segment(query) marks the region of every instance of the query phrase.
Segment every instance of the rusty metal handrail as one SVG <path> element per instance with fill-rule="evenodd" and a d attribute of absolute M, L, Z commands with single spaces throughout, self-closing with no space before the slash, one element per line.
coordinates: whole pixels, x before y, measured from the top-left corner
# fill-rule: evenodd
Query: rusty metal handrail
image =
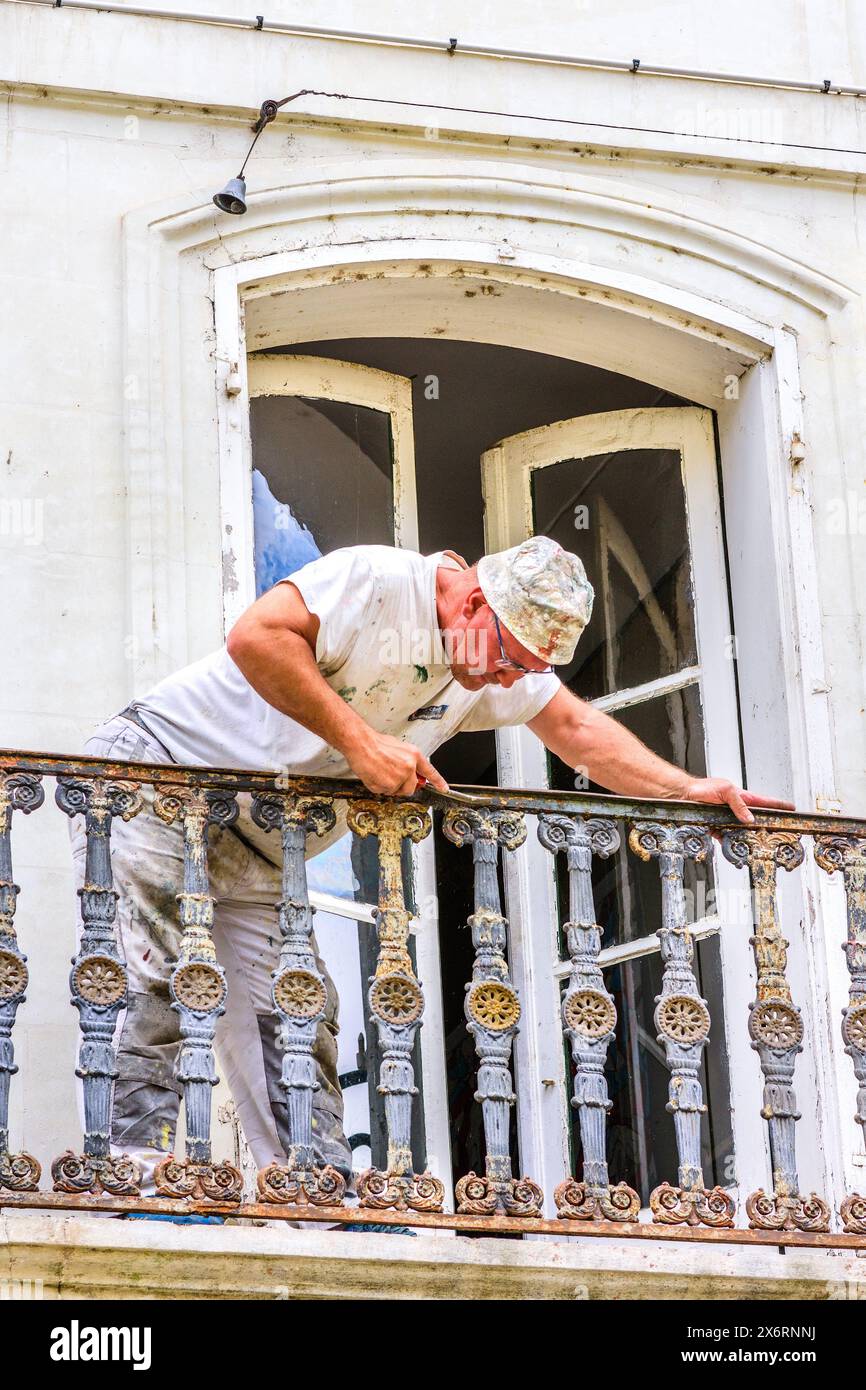
<path fill-rule="evenodd" d="M 14 927 L 17 892 L 12 873 L 11 832 L 14 811 L 30 814 L 45 802 L 44 778 L 54 778 L 59 809 L 84 818 L 88 852 L 80 903 L 83 931 L 72 974 L 72 1003 L 79 1010 L 87 1130 L 82 1154 L 69 1151 L 52 1162 L 53 1194 L 39 1190 L 40 1166 L 32 1156 L 8 1151 L 8 1076 L 0 1090 L 0 1205 L 122 1209 L 141 1200 L 136 1163 L 111 1151 L 109 1101 L 114 1065 L 111 1022 L 124 1004 L 129 980 L 117 933 L 110 847 L 112 823 L 130 820 L 147 808 L 176 829 L 183 845 L 184 883 L 178 897 L 182 938 L 170 985 L 183 1039 L 176 1077 L 183 1083 L 187 1136 L 186 1158 L 169 1157 L 156 1172 L 158 1203 L 178 1210 L 230 1210 L 241 1216 L 344 1213 L 345 1179 L 334 1168 L 316 1166 L 310 1106 L 317 1071 L 312 1048 L 327 992 L 311 946 L 312 918 L 306 875 L 307 838 L 334 829 L 336 800 L 347 803 L 347 825 L 356 835 L 375 837 L 379 860 L 378 959 L 367 1001 L 382 1053 L 377 1087 L 385 1100 L 388 1164 L 358 1176 L 360 1204 L 390 1219 L 471 1229 L 482 1219 L 493 1229 L 635 1235 L 642 1202 L 634 1189 L 608 1178 L 604 1116 L 610 1107 L 603 1067 L 618 1017 L 602 972 L 592 884 L 593 860 L 625 849 L 658 865 L 663 915 L 658 931 L 664 976 L 654 1018 L 670 1074 L 669 1109 L 674 1118 L 679 1165 L 676 1184 L 663 1182 L 650 1194 L 651 1228 L 671 1237 L 866 1247 L 866 1197 L 850 1193 L 840 1205 L 842 1235 L 830 1234 L 831 1210 L 821 1195 L 800 1193 L 796 1166 L 794 1069 L 805 1031 L 786 976 L 788 944 L 781 935 L 776 898 L 777 871 L 795 869 L 805 858 L 802 836 L 812 837 L 817 868 L 843 877 L 848 917 L 847 957 L 851 983 L 842 1036 L 858 1077 L 866 1076 L 866 825 L 859 817 L 754 809 L 754 823 L 742 824 L 725 805 L 560 791 L 460 785 L 443 794 L 427 785 L 410 796 L 373 794 L 355 779 L 296 777 L 274 771 L 131 762 L 4 749 L 0 753 L 0 1004 L 8 1038 L 28 977 Z M 277 909 L 281 945 L 272 995 L 281 1048 L 292 1056 L 284 1077 L 290 1140 L 284 1164 L 273 1163 L 257 1174 L 257 1202 L 244 1202 L 241 1172 L 211 1158 L 209 1089 L 215 1078 L 213 1040 L 227 985 L 211 935 L 214 907 L 208 876 L 208 828 L 234 824 L 243 808 L 243 815 L 282 840 L 282 894 Z M 441 810 L 443 835 L 473 852 L 475 907 L 468 920 L 476 955 L 464 1005 L 475 1044 L 485 1139 L 485 1173 L 463 1175 L 455 1186 L 456 1212 L 444 1212 L 444 1185 L 434 1174 L 414 1172 L 410 1138 L 413 1085 L 412 1048 L 425 1003 L 408 947 L 411 916 L 403 896 L 402 845 L 430 834 L 432 808 Z M 527 838 L 526 815 L 534 816 L 540 845 L 565 859 L 569 888 L 569 920 L 562 924 L 571 963 L 562 1002 L 562 1027 L 574 1064 L 574 1097 L 583 1147 L 583 1179 L 569 1178 L 555 1190 L 558 1219 L 543 1218 L 543 1192 L 531 1178 L 512 1174 L 508 1135 L 513 1093 L 511 1051 L 521 1009 L 509 972 L 498 872 L 500 854 L 516 852 Z M 734 1200 L 725 1188 L 706 1189 L 700 1160 L 701 1061 L 711 1021 L 698 987 L 684 893 L 685 866 L 708 859 L 716 836 L 726 859 L 749 874 L 758 985 L 748 1024 L 765 1083 L 761 1111 L 769 1130 L 773 1185 L 746 1198 L 750 1231 L 735 1227 Z M 856 1119 L 866 1132 L 866 1085 L 861 1084 Z M 0 1071 L 14 1072 L 11 1040 L 0 1056 Z"/>
<path fill-rule="evenodd" d="M 410 795 L 392 795 L 370 792 L 359 780 L 292 776 L 275 771 L 221 767 L 115 761 L 84 755 L 72 755 L 0 749 L 0 771 L 31 773 L 40 776 L 86 776 L 130 780 L 147 784 L 184 785 L 249 794 L 279 792 L 301 796 L 329 796 L 344 800 L 371 799 L 385 803 L 406 802 L 436 806 L 458 805 L 495 808 L 532 813 L 555 812 L 611 817 L 618 820 L 644 819 L 662 813 L 665 819 L 679 824 L 694 823 L 721 830 L 742 824 L 726 806 L 677 799 L 624 797 L 619 795 L 556 790 L 495 787 L 476 784 L 453 784 L 447 794 L 426 785 Z M 838 833 L 858 835 L 866 832 L 866 819 L 836 814 L 754 808 L 756 824 L 763 829 L 814 834 Z"/>

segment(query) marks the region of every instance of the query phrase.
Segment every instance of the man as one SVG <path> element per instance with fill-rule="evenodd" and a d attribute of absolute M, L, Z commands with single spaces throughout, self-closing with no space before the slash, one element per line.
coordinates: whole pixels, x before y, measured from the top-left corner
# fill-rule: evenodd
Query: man
<path fill-rule="evenodd" d="M 696 778 L 659 758 L 616 721 L 580 700 L 560 682 L 552 667 L 569 662 L 591 611 L 593 595 L 580 560 L 546 537 L 535 537 L 471 566 L 449 550 L 428 556 L 384 546 L 353 546 L 322 556 L 275 585 L 240 617 L 223 648 L 168 678 L 93 734 L 85 751 L 105 758 L 255 768 L 300 775 L 359 778 L 373 793 L 410 794 L 424 783 L 448 791 L 429 756 L 456 732 L 526 724 L 556 756 L 616 793 L 727 804 L 741 821 L 752 821 L 750 806 L 783 807 L 788 804 L 750 793 L 723 778 Z M 144 1168 L 143 1191 L 152 1190 L 153 1167 L 173 1148 L 180 1089 L 172 1073 L 179 1038 L 177 1017 L 170 1007 L 168 982 L 180 939 L 175 898 L 182 880 L 183 852 L 180 825 L 166 826 L 147 809 L 128 823 L 116 822 L 112 835 L 118 930 L 130 973 L 129 1002 L 115 1035 L 119 1073 L 112 1101 L 112 1151 L 130 1153 Z M 273 906 L 280 896 L 280 844 L 252 822 L 247 798 L 235 826 L 211 831 L 209 869 L 216 905 L 214 935 L 218 958 L 227 972 L 228 995 L 217 1033 L 220 1058 L 257 1166 L 283 1161 L 288 1129 L 270 992 L 279 945 Z M 351 1154 L 342 1129 L 342 1098 L 337 1078 L 337 996 L 323 961 L 317 960 L 329 995 L 315 1050 L 319 1088 L 314 1097 L 314 1136 L 318 1161 L 332 1163 L 351 1180 Z M 340 807 L 334 831 L 308 840 L 308 853 L 316 854 L 345 833 L 345 809 Z M 74 831 L 79 879 L 83 878 L 85 844 L 80 817 Z"/>

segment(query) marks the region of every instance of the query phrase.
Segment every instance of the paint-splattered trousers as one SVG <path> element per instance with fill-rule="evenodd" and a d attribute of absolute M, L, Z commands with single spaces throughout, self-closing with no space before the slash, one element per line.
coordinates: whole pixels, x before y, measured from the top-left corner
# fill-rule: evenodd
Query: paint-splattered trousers
<path fill-rule="evenodd" d="M 144 809 L 127 823 L 115 817 L 111 829 L 112 870 L 117 899 L 116 929 L 129 972 L 128 1006 L 119 1014 L 114 1036 L 118 1074 L 112 1090 L 110 1137 L 112 1154 L 129 1154 L 142 1166 L 142 1193 L 154 1193 L 153 1169 L 173 1149 L 182 1088 L 173 1075 L 180 1045 L 179 1016 L 170 1006 L 169 979 L 182 940 L 176 897 L 183 887 L 183 833 L 179 822 L 169 826 L 152 812 L 153 789 L 143 784 Z M 281 896 L 281 840 L 275 831 L 268 836 L 250 820 L 248 796 L 239 796 L 240 815 L 232 828 L 210 827 L 208 861 L 211 892 L 216 900 L 213 933 L 217 957 L 226 972 L 225 1014 L 216 1022 L 216 1054 L 236 1106 L 243 1133 L 258 1167 L 284 1162 L 288 1142 L 285 1092 L 280 1085 L 282 1061 L 271 994 L 271 973 L 277 966 L 280 938 L 275 907 Z M 343 1131 L 343 1102 L 337 1075 L 338 996 L 313 936 L 311 944 L 328 993 L 324 1020 L 319 1024 L 314 1051 L 319 1088 L 313 1096 L 313 1139 L 317 1163 L 331 1163 L 352 1182 L 352 1155 Z M 118 715 L 95 731 L 85 746 L 85 753 L 105 759 L 165 763 L 173 760 L 155 736 Z M 78 887 L 84 882 L 86 845 L 83 815 L 69 822 Z M 79 1111 L 83 1121 L 83 1082 L 78 1080 Z"/>

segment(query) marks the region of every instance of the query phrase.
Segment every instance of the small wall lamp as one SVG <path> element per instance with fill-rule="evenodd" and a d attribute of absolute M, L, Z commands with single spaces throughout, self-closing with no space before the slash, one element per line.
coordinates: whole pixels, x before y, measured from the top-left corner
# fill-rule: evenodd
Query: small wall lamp
<path fill-rule="evenodd" d="M 246 183 L 244 177 L 244 170 L 254 147 L 260 135 L 267 125 L 275 119 L 278 112 L 283 106 L 303 95 L 316 94 L 310 89 L 303 89 L 280 101 L 267 100 L 262 103 L 258 119 L 253 126 L 254 137 L 238 175 L 228 181 L 224 188 L 213 196 L 213 202 L 221 211 L 232 214 L 241 215 L 247 211 L 246 196 Z"/>

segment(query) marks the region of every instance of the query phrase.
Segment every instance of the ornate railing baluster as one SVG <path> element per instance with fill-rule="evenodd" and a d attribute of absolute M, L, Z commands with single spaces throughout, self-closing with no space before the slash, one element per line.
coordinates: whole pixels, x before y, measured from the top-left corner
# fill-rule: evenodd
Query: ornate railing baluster
<path fill-rule="evenodd" d="M 229 827 L 238 817 L 237 801 L 231 792 L 207 791 L 191 787 L 155 787 L 154 812 L 169 825 L 180 819 L 183 828 L 184 856 L 183 891 L 177 895 L 182 936 L 178 957 L 170 978 L 171 1006 L 178 1012 L 181 1045 L 174 1075 L 183 1087 L 186 1128 L 186 1157 L 181 1160 L 172 1155 L 158 1164 L 153 1176 L 157 1192 L 169 1196 L 226 1201 L 241 1201 L 243 1176 L 233 1164 L 213 1162 L 211 1140 L 211 1093 L 217 1081 L 213 1043 L 217 1020 L 223 1012 L 226 992 L 225 973 L 217 961 L 212 934 L 214 900 L 209 891 L 207 860 L 208 830 L 210 825 Z"/>
<path fill-rule="evenodd" d="M 726 829 L 722 843 L 724 856 L 738 867 L 748 867 L 754 903 L 755 933 L 751 938 L 757 969 L 757 999 L 750 1005 L 749 1028 L 753 1049 L 758 1052 L 764 1080 L 762 1115 L 768 1123 L 774 1191 L 770 1196 L 761 1189 L 747 1197 L 746 1205 L 751 1227 L 759 1229 L 829 1231 L 830 1211 L 825 1201 L 814 1193 L 807 1198 L 800 1195 L 795 1152 L 795 1126 L 799 1116 L 793 1084 L 796 1056 L 802 1050 L 803 1026 L 799 1008 L 795 1007 L 785 973 L 788 942 L 782 937 L 778 922 L 776 898 L 776 869 L 792 870 L 803 862 L 804 850 L 798 834 L 784 831 Z"/>
<path fill-rule="evenodd" d="M 379 948 L 376 968 L 368 994 L 369 1007 L 377 1029 L 382 1056 L 378 1089 L 383 1096 L 388 1140 L 387 1172 L 371 1168 L 357 1178 L 360 1205 L 384 1209 L 441 1211 L 444 1204 L 444 1184 L 428 1172 L 415 1174 L 410 1141 L 412 1100 L 417 1093 L 412 1062 L 413 1045 L 424 1007 L 423 993 L 414 971 L 408 947 L 410 914 L 405 905 L 402 875 L 402 840 L 418 842 L 429 834 L 432 823 L 426 807 L 405 803 L 358 801 L 349 804 L 347 824 L 359 836 L 377 835 L 379 854 L 379 888 L 376 920 Z"/>
<path fill-rule="evenodd" d="M 113 818 L 155 812 L 183 843 L 183 875 L 169 994 L 179 1024 L 167 1033 L 179 1053 L 174 1071 L 186 1110 L 186 1153 L 167 1155 L 154 1174 L 158 1197 L 232 1205 L 233 1213 L 334 1222 L 327 1208 L 345 1202 L 346 1177 L 316 1154 L 317 1042 L 329 1015 L 325 969 L 317 953 L 305 864 L 309 836 L 333 830 L 335 802 L 348 802 L 348 825 L 356 834 L 378 840 L 377 957 L 367 996 L 382 1059 L 377 1079 L 387 1126 L 388 1160 L 358 1178 L 361 1207 L 417 1212 L 410 1223 L 449 1228 L 507 1230 L 513 1216 L 524 1233 L 551 1234 L 540 1187 L 530 1178 L 511 1176 L 512 1047 L 520 1021 L 520 1002 L 508 968 L 508 930 L 499 887 L 499 855 L 525 843 L 525 815 L 537 816 L 539 842 L 551 855 L 564 854 L 569 880 L 569 918 L 561 923 L 569 959 L 560 1015 L 573 1062 L 573 1096 L 582 1145 L 582 1171 L 556 1188 L 557 1226 L 594 1235 L 638 1233 L 639 1194 L 609 1175 L 607 1055 L 618 1024 L 593 897 L 593 857 L 617 853 L 623 826 L 632 826 L 628 844 L 643 860 L 658 859 L 663 907 L 658 935 L 663 973 L 654 1016 L 669 1075 L 668 1102 L 677 1142 L 678 1186 L 662 1181 L 649 1196 L 655 1223 L 670 1223 L 669 1237 L 733 1239 L 734 1201 L 720 1186 L 707 1191 L 701 1164 L 701 1125 L 705 1108 L 700 1076 L 711 1021 L 695 975 L 693 935 L 686 919 L 685 862 L 705 860 L 716 834 L 730 863 L 749 870 L 753 899 L 757 992 L 749 1008 L 749 1032 L 763 1075 L 762 1117 L 767 1123 L 773 1183 L 746 1198 L 751 1242 L 866 1248 L 866 1194 L 835 1192 L 845 1233 L 829 1235 L 831 1211 L 822 1196 L 800 1193 L 796 1161 L 795 1070 L 805 1031 L 786 976 L 787 957 L 776 897 L 778 871 L 803 863 L 802 836 L 813 837 L 817 866 L 843 876 L 847 910 L 848 997 L 841 1033 L 858 1085 L 855 1119 L 866 1137 L 866 820 L 761 810 L 750 828 L 734 822 L 727 808 L 502 788 L 465 788 L 443 815 L 443 834 L 456 845 L 473 847 L 474 907 L 468 919 L 475 956 L 463 1008 L 475 1049 L 485 1152 L 482 1176 L 469 1172 L 456 1183 L 456 1212 L 445 1214 L 443 1183 L 414 1169 L 411 1134 L 417 1035 L 424 1003 L 409 941 L 411 918 L 403 878 L 408 845 L 427 836 L 440 795 L 428 787 L 411 799 L 372 796 L 359 783 L 216 768 L 155 766 L 5 750 L 0 763 L 0 1206 L 144 1211 L 138 1163 L 112 1144 L 113 1093 L 119 1065 L 113 1042 L 123 1010 L 131 1002 L 110 853 L 122 834 Z M 39 1191 L 39 1161 L 9 1148 L 10 1081 L 17 1071 L 13 1038 L 28 981 L 27 960 L 18 942 L 22 904 L 13 876 L 11 836 L 15 810 L 33 811 L 43 804 L 42 777 L 57 778 L 57 806 L 83 823 L 86 852 L 70 987 L 81 1030 L 76 1073 L 83 1083 L 83 1152 L 67 1151 L 51 1163 L 54 1192 Z M 259 1204 L 242 1201 L 243 1178 L 234 1164 L 213 1162 L 210 1112 L 216 1076 L 214 1041 L 226 1001 L 226 974 L 216 958 L 209 871 L 209 828 L 233 825 L 239 796 L 248 797 L 256 826 L 279 833 L 283 851 L 280 901 L 274 905 L 281 938 L 270 964 L 275 1035 L 282 1060 L 279 1128 L 286 1153 L 257 1174 Z M 211 832 L 212 870 L 224 844 Z"/>
<path fill-rule="evenodd" d="M 277 907 L 282 942 L 278 965 L 273 974 L 272 998 L 278 1023 L 277 1040 L 283 1055 L 281 1086 L 286 1095 L 289 1142 L 286 1165 L 272 1163 L 258 1173 L 257 1186 L 260 1199 L 268 1202 L 338 1206 L 343 1200 L 347 1180 L 331 1165 L 316 1166 L 313 1145 L 313 1094 L 319 1087 L 313 1050 L 319 1024 L 325 1018 L 326 988 L 311 945 L 312 915 L 308 893 L 305 856 L 307 834 L 323 835 L 336 824 L 332 799 L 267 794 L 254 796 L 251 809 L 252 819 L 266 831 L 280 829 L 282 840 L 282 898 Z"/>
<path fill-rule="evenodd" d="M 82 1079 L 85 1120 L 84 1150 L 81 1155 L 69 1150 L 51 1164 L 55 1191 L 107 1193 L 114 1195 L 138 1194 L 141 1175 L 138 1164 L 127 1155 L 113 1156 L 110 1151 L 110 1111 L 112 1084 L 118 1073 L 113 1038 L 118 1016 L 127 1003 L 128 972 L 115 931 L 117 893 L 113 886 L 110 852 L 111 824 L 115 815 L 127 822 L 141 811 L 142 800 L 137 782 L 95 780 L 91 782 L 59 776 L 55 802 L 68 816 L 85 815 L 86 851 L 84 882 L 79 891 L 83 929 L 70 978 L 72 1003 L 78 1010 L 82 1038 L 76 1075 Z"/>
<path fill-rule="evenodd" d="M 576 1067 L 572 1104 L 578 1112 L 583 1153 L 584 1181 L 569 1178 L 557 1186 L 554 1196 L 559 1215 L 567 1219 L 589 1220 L 638 1221 L 640 1196 L 624 1182 L 610 1185 L 606 1152 L 606 1116 L 612 1107 L 604 1071 L 608 1048 L 615 1035 L 617 1016 L 613 996 L 607 991 L 599 961 L 602 931 L 596 922 L 592 886 L 592 854 L 608 857 L 620 848 L 620 834 L 612 821 L 543 813 L 539 816 L 538 835 L 541 844 L 554 854 L 565 851 L 569 880 L 569 921 L 564 924 L 572 970 L 562 1004 L 563 1029 Z"/>
<path fill-rule="evenodd" d="M 842 1032 L 845 1050 L 852 1059 L 858 1087 L 856 1119 L 866 1139 L 866 839 L 855 836 L 829 835 L 815 836 L 815 861 L 829 874 L 842 870 L 846 898 L 847 938 L 844 948 L 850 978 L 849 1001 L 843 1011 Z M 866 1235 L 866 1198 L 857 1192 L 845 1197 L 839 1209 L 845 1231 Z"/>
<path fill-rule="evenodd" d="M 19 886 L 13 881 L 11 834 L 13 812 L 19 810 L 28 814 L 44 803 L 44 790 L 39 775 L 0 772 L 0 1189 L 15 1191 L 37 1191 L 41 1172 L 41 1164 L 27 1152 L 11 1153 L 9 1149 L 9 1096 L 11 1077 L 19 1069 L 14 1061 L 12 1034 L 18 1007 L 24 1000 L 29 977 L 25 957 L 19 947 L 14 922 Z"/>
<path fill-rule="evenodd" d="M 455 1191 L 458 1212 L 481 1214 L 541 1215 L 543 1200 L 542 1189 L 530 1178 L 515 1179 L 512 1175 L 509 1141 L 510 1112 L 515 1100 L 510 1069 L 511 1050 L 520 1015 L 519 997 L 510 980 L 506 958 L 507 922 L 502 913 L 497 872 L 499 845 L 513 851 L 526 840 L 526 830 L 523 813 L 491 808 L 449 809 L 443 817 L 443 832 L 456 845 L 473 844 L 475 912 L 467 919 L 476 953 L 471 984 L 466 987 L 465 1011 L 468 1030 L 473 1036 L 480 1063 L 475 1101 L 481 1102 L 486 1146 L 485 1175 L 480 1177 L 473 1172 L 459 1179 Z"/>
<path fill-rule="evenodd" d="M 675 825 L 653 822 L 635 822 L 629 835 L 629 846 L 643 859 L 658 858 L 662 889 L 662 924 L 658 931 L 664 968 L 661 994 L 656 997 L 655 1022 L 671 1076 L 667 1109 L 674 1117 L 678 1159 L 678 1187 L 664 1181 L 649 1195 L 654 1222 L 732 1227 L 735 1213 L 734 1200 L 719 1186 L 707 1191 L 701 1163 L 701 1115 L 706 1112 L 699 1075 L 702 1053 L 709 1037 L 710 1017 L 706 1002 L 701 996 L 693 968 L 693 938 L 687 924 L 683 879 L 685 858 L 703 862 L 711 850 L 711 835 L 698 825 Z"/>

